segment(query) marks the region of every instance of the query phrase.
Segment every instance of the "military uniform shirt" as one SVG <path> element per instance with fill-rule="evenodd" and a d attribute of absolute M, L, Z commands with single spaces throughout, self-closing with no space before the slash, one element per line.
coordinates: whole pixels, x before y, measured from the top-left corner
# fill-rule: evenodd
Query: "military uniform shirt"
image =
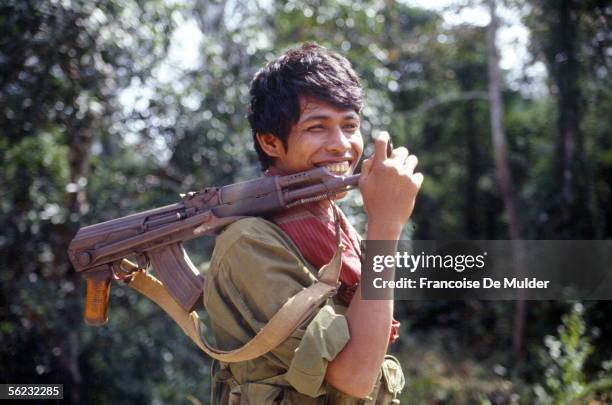
<path fill-rule="evenodd" d="M 289 298 L 316 281 L 316 269 L 306 262 L 289 237 L 277 225 L 260 218 L 245 218 L 230 225 L 217 238 L 204 289 L 204 303 L 210 318 L 210 322 L 219 350 L 233 350 L 251 340 Z M 325 376 L 327 365 L 344 347 L 350 338 L 348 326 L 344 313 L 347 307 L 330 298 L 324 305 L 304 322 L 279 346 L 270 352 L 253 360 L 225 365 L 231 373 L 231 378 L 226 383 L 225 390 L 231 389 L 242 403 L 265 404 L 287 403 L 312 404 L 358 404 L 364 401 L 347 396 L 326 383 Z M 398 374 L 391 369 L 391 374 Z"/>

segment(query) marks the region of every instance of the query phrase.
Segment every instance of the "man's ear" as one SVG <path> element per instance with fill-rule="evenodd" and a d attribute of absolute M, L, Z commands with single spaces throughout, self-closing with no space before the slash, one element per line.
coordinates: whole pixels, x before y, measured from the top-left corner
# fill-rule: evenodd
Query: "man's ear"
<path fill-rule="evenodd" d="M 268 155 L 273 158 L 278 158 L 284 155 L 286 152 L 285 148 L 281 139 L 271 134 L 267 133 L 258 133 L 256 136 L 260 146 L 264 152 Z"/>

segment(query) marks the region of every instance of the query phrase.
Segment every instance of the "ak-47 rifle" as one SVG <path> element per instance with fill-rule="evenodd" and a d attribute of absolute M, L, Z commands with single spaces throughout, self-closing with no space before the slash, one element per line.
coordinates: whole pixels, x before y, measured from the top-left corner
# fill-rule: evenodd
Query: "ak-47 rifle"
<path fill-rule="evenodd" d="M 181 202 L 81 228 L 69 246 L 69 258 L 77 272 L 82 272 L 87 282 L 87 287 L 84 316 L 89 325 L 101 325 L 107 322 L 108 304 L 111 280 L 123 274 L 122 260 L 129 257 L 135 257 L 139 268 L 147 268 L 149 264 L 174 300 L 187 312 L 192 311 L 201 300 L 204 280 L 189 259 L 180 243 L 194 238 L 215 233 L 242 216 L 256 216 L 329 197 L 356 187 L 359 180 L 359 175 L 345 176 L 334 175 L 325 168 L 321 167 L 307 171 L 283 176 L 267 176 L 218 188 L 212 187 L 183 195 Z"/>

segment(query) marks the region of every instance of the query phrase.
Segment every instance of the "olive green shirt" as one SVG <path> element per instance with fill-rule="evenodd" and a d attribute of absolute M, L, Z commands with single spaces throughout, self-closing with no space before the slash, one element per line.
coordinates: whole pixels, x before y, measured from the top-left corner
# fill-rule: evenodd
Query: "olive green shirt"
<path fill-rule="evenodd" d="M 316 281 L 316 269 L 306 262 L 299 251 L 290 239 L 279 227 L 261 218 L 245 218 L 230 225 L 217 238 L 204 289 L 204 303 L 210 318 L 210 322 L 218 347 L 223 350 L 232 350 L 251 340 L 289 298 Z M 225 403 L 230 389 L 233 393 L 232 398 L 241 400 L 235 403 L 269 404 L 277 403 L 322 404 L 355 404 L 363 402 L 339 392 L 325 382 L 327 364 L 342 350 L 350 338 L 348 326 L 344 313 L 347 307 L 330 298 L 321 308 L 295 330 L 287 340 L 270 352 L 254 360 L 221 365 L 225 376 L 221 380 L 219 391 L 225 391 Z M 391 373 L 393 390 L 399 391 L 401 368 L 387 363 L 388 358 L 383 364 L 383 375 Z M 399 370 L 385 370 L 385 364 L 389 367 Z"/>

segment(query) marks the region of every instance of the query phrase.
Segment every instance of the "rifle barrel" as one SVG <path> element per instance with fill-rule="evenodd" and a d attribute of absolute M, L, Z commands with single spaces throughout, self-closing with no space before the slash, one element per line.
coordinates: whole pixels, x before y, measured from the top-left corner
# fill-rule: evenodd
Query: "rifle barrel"
<path fill-rule="evenodd" d="M 316 184 L 308 187 L 290 191 L 286 191 L 283 195 L 284 201 L 289 204 L 304 198 L 310 198 L 319 195 L 333 195 L 338 193 L 347 191 L 354 188 L 358 185 L 359 178 L 360 174 L 344 177 L 338 177 L 325 183 Z"/>

